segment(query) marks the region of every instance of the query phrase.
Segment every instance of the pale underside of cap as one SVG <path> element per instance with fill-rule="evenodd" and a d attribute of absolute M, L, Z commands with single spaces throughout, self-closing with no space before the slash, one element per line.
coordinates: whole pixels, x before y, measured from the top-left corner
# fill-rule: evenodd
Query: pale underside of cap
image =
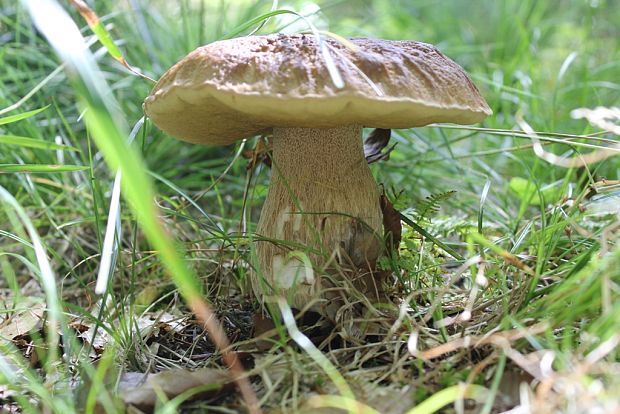
<path fill-rule="evenodd" d="M 478 122 L 491 114 L 491 110 L 462 68 L 431 45 L 413 41 L 393 41 L 358 38 L 349 40 L 355 47 L 355 51 L 334 39 L 324 39 L 345 85 L 340 90 L 333 83 L 314 36 L 300 34 L 244 37 L 212 43 L 195 50 L 164 74 L 144 103 L 145 112 L 160 129 L 180 139 L 195 143 L 225 145 L 244 138 L 268 132 L 275 127 L 331 128 L 351 124 L 367 127 L 392 129 L 417 127 L 439 122 L 470 124 Z"/>

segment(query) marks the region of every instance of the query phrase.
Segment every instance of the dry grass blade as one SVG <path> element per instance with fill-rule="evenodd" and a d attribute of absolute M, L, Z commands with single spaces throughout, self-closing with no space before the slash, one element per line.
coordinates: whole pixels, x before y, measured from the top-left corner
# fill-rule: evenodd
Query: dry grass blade
<path fill-rule="evenodd" d="M 540 334 L 549 329 L 549 324 L 545 322 L 541 322 L 527 328 L 519 328 L 497 333 L 492 333 L 488 335 L 476 336 L 467 336 L 460 338 L 454 340 L 425 351 L 417 351 L 413 355 L 424 360 L 429 360 L 463 348 L 473 347 L 474 348 L 489 344 L 501 347 L 504 347 L 515 341 L 523 338 L 529 336 Z"/>
<path fill-rule="evenodd" d="M 551 351 L 532 353 L 537 355 L 528 355 L 524 356 L 510 348 L 507 354 L 516 364 L 538 380 L 538 384 L 535 389 L 530 385 L 521 384 L 523 389 L 527 394 L 522 393 L 521 404 L 514 408 L 512 412 L 558 412 L 580 413 L 585 412 L 620 413 L 620 401 L 617 387 L 615 393 L 606 394 L 602 385 L 597 376 L 606 371 L 617 372 L 613 367 L 606 366 L 603 359 L 616 352 L 620 341 L 620 337 L 617 333 L 585 356 L 585 360 L 577 359 L 571 361 L 568 367 L 556 371 L 552 368 L 555 353 Z"/>
<path fill-rule="evenodd" d="M 571 116 L 576 119 L 586 118 L 591 124 L 600 128 L 611 132 L 616 135 L 620 135 L 620 125 L 617 124 L 620 120 L 620 108 L 616 107 L 606 108 L 608 107 L 598 107 L 594 109 L 582 108 L 575 109 L 571 112 Z"/>
<path fill-rule="evenodd" d="M 534 152 L 537 156 L 554 165 L 566 168 L 578 168 L 602 161 L 616 155 L 620 155 L 620 145 L 617 144 L 609 148 L 597 149 L 587 154 L 581 154 L 571 158 L 561 157 L 545 150 L 540 142 L 540 138 L 531 126 L 526 122 L 521 114 L 517 113 L 515 117 L 516 121 L 522 129 L 532 139 Z M 603 120 L 599 112 L 584 112 L 586 111 L 577 112 L 573 111 L 573 114 L 578 116 L 589 117 L 588 119 L 596 120 Z M 620 129 L 617 125 L 607 122 L 600 123 L 611 128 Z M 615 116 L 613 112 L 610 115 Z"/>
<path fill-rule="evenodd" d="M 591 141 L 611 144 L 615 144 L 616 141 L 600 137 L 605 131 L 582 135 L 556 132 L 542 131 L 535 131 L 542 141 L 546 141 L 552 143 L 561 143 L 575 145 L 579 145 L 596 149 L 602 147 L 584 143 L 572 142 L 574 140 L 587 140 Z M 477 132 L 482 132 L 489 135 L 508 136 L 519 138 L 525 138 L 529 139 L 529 135 L 523 131 L 509 129 L 493 128 L 457 125 L 445 124 L 430 124 L 427 128 L 434 128 L 458 130 Z"/>

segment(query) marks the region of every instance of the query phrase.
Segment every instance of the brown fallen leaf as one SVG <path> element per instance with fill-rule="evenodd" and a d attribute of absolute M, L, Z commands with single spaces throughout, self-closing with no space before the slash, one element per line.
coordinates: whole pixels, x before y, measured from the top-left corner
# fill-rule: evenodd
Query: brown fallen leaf
<path fill-rule="evenodd" d="M 274 321 L 269 317 L 260 312 L 256 312 L 252 317 L 254 328 L 253 336 L 256 340 L 256 346 L 259 351 L 266 351 L 272 348 L 277 338 L 277 332 Z"/>
<path fill-rule="evenodd" d="M 19 336 L 24 335 L 41 328 L 46 306 L 40 298 L 23 297 L 25 298 L 20 298 L 19 302 L 13 302 L 5 301 L 0 305 L 0 309 L 3 315 L 10 315 L 0 322 L 0 343 L 5 344 Z"/>
<path fill-rule="evenodd" d="M 263 163 L 265 165 L 270 169 L 272 162 L 271 157 L 272 147 L 271 143 L 267 143 L 265 139 L 261 137 L 257 142 L 255 148 L 247 150 L 242 153 L 243 157 L 249 160 L 246 169 L 249 170 L 253 170 L 259 163 Z"/>
<path fill-rule="evenodd" d="M 158 394 L 162 394 L 171 399 L 191 390 L 191 399 L 215 397 L 234 390 L 234 383 L 228 371 L 214 368 L 203 368 L 193 371 L 182 369 L 175 369 L 154 374 L 149 374 L 142 385 L 135 386 L 138 379 L 143 378 L 144 374 L 134 373 L 124 374 L 118 387 L 130 386 L 126 389 L 119 389 L 121 398 L 127 406 L 133 406 L 144 411 L 148 411 L 154 407 L 159 400 Z"/>
<path fill-rule="evenodd" d="M 402 226 L 399 212 L 395 209 L 385 194 L 384 192 L 380 197 L 380 206 L 382 211 L 383 217 L 384 236 L 386 245 L 387 254 L 391 256 L 398 253 L 398 246 L 400 245 L 402 234 Z"/>

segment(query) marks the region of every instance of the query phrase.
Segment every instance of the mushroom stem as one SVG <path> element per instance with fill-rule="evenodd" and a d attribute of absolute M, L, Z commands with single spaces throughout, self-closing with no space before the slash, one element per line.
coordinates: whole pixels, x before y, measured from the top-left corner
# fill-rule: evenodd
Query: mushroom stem
<path fill-rule="evenodd" d="M 331 286 L 322 274 L 334 274 L 337 267 L 372 270 L 381 249 L 380 234 L 382 223 L 378 189 L 364 156 L 361 136 L 362 126 L 351 125 L 327 129 L 305 128 L 273 128 L 273 165 L 269 192 L 261 213 L 256 233 L 271 240 L 256 242 L 259 271 L 265 282 L 253 277 L 253 289 L 261 300 L 267 295 L 280 294 L 292 299 L 292 306 L 302 308 L 314 299 L 323 297 L 321 290 Z M 302 251 L 309 260 L 298 254 L 290 254 L 294 251 Z M 318 305 L 312 308 L 320 311 Z"/>

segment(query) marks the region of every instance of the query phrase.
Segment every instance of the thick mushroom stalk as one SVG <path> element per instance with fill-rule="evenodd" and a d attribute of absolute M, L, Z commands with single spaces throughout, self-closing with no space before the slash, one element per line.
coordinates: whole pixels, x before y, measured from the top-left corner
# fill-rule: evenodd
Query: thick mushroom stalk
<path fill-rule="evenodd" d="M 290 299 L 292 307 L 303 308 L 314 300 L 325 296 L 323 290 L 330 287 L 330 278 L 321 277 L 326 274 L 343 274 L 342 268 L 372 270 L 380 252 L 382 216 L 379 204 L 379 191 L 364 156 L 360 126 L 352 125 L 325 129 L 307 128 L 273 128 L 273 163 L 271 180 L 266 201 L 263 207 L 257 229 L 260 240 L 256 245 L 259 277 L 252 278 L 253 288 L 258 297 L 270 302 L 269 295 L 283 295 Z M 312 309 L 319 311 L 325 304 L 315 300 Z"/>

